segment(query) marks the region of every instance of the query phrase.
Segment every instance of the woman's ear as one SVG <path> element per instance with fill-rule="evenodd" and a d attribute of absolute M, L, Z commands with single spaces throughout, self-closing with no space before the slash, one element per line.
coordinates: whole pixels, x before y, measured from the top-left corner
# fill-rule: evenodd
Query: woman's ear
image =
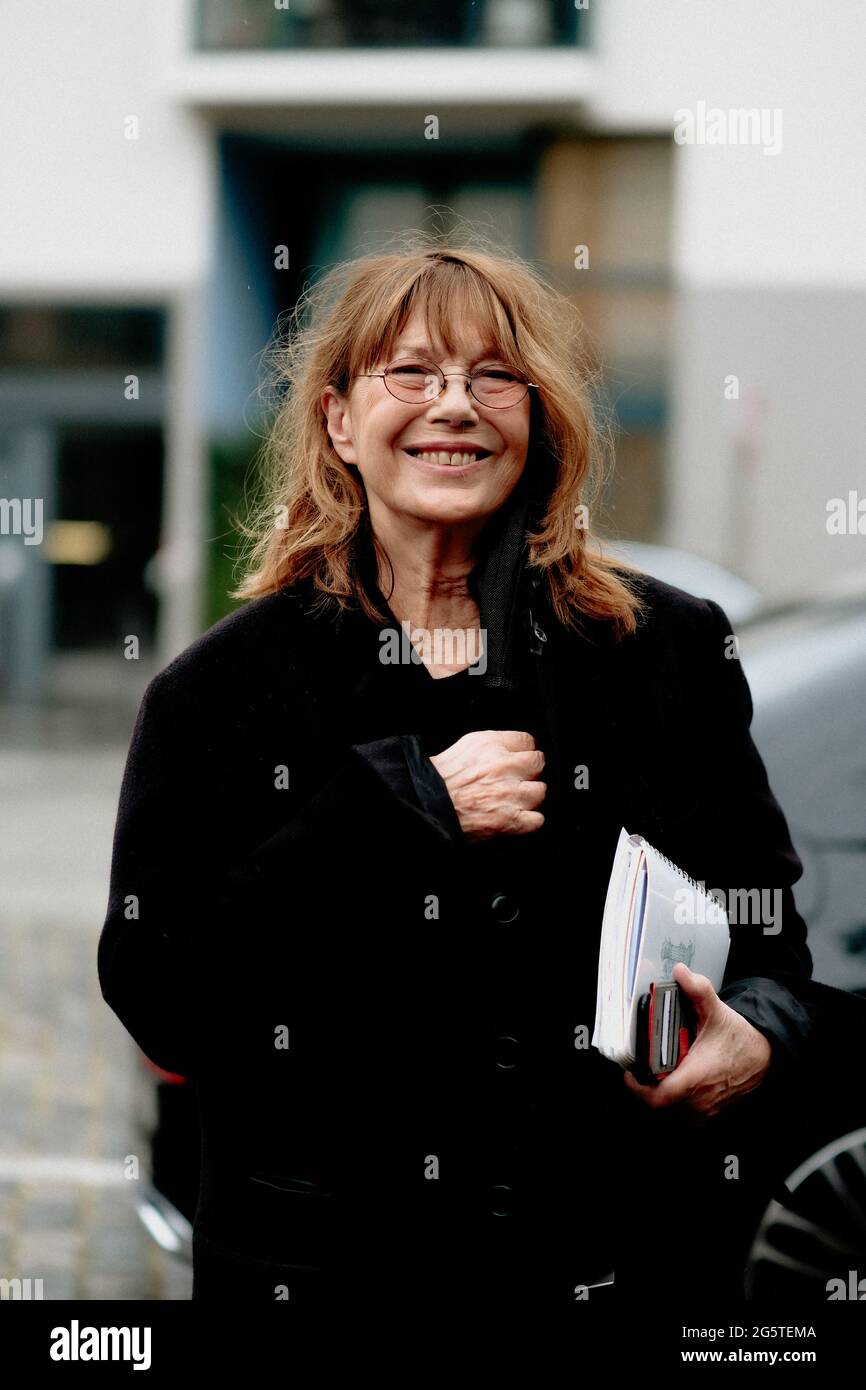
<path fill-rule="evenodd" d="M 334 386 L 328 386 L 321 398 L 321 405 L 326 418 L 326 426 L 335 451 L 344 462 L 357 465 L 357 457 L 352 434 L 348 400 Z"/>

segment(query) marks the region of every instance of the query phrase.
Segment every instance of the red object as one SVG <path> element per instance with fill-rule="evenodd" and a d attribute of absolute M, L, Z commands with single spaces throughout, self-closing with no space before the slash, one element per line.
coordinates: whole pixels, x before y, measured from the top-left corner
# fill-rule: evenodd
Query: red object
<path fill-rule="evenodd" d="M 172 1084 L 183 1084 L 187 1082 L 188 1078 L 184 1075 L 167 1071 L 156 1064 L 142 1052 L 141 1055 L 143 1060 L 147 1067 L 161 1079 Z"/>

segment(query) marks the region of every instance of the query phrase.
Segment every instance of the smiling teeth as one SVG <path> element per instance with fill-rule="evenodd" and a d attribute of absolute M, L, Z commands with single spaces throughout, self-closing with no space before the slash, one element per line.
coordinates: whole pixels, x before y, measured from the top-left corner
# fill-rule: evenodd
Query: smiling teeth
<path fill-rule="evenodd" d="M 477 453 L 457 453 L 449 454 L 445 452 L 423 452 L 415 455 L 415 456 L 428 463 L 444 466 L 465 466 L 476 461 Z"/>

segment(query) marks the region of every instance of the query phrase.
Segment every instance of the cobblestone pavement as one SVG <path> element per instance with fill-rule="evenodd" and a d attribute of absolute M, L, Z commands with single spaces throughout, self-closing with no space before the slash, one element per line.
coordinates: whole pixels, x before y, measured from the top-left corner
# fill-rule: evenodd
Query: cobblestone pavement
<path fill-rule="evenodd" d="M 146 1231 L 135 1209 L 146 1180 L 125 1177 L 128 1155 L 139 1155 L 143 1174 L 146 1146 L 132 1124 L 141 1066 L 139 1051 L 101 997 L 96 969 L 96 947 L 106 907 L 113 823 L 131 724 L 125 715 L 108 728 L 110 744 L 94 741 L 94 728 L 51 718 L 24 725 L 0 712 L 0 1279 L 41 1279 L 44 1299 L 189 1299 L 192 1269 L 178 1257 L 164 1252 Z"/>

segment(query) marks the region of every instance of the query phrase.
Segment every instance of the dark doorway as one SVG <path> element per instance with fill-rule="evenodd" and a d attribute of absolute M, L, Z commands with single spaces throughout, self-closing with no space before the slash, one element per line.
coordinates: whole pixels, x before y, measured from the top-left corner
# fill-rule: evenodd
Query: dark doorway
<path fill-rule="evenodd" d="M 59 433 L 55 519 L 59 523 L 90 522 L 105 528 L 107 548 L 104 558 L 87 560 L 86 547 L 77 557 L 75 543 L 63 542 L 63 525 L 58 532 L 59 561 L 53 564 L 54 589 L 53 612 L 55 649 L 119 647 L 125 635 L 137 634 L 143 651 L 153 649 L 158 601 L 146 583 L 145 568 L 159 542 L 163 481 L 163 431 L 157 426 L 123 428 L 91 425 L 62 427 Z"/>

